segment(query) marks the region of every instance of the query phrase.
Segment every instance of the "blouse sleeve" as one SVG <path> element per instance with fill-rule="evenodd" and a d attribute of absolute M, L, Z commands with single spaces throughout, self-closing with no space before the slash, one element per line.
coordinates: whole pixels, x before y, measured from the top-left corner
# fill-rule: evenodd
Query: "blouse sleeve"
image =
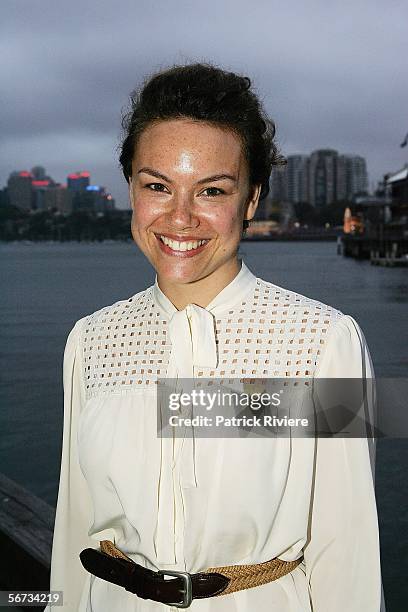
<path fill-rule="evenodd" d="M 64 411 L 62 450 L 60 476 L 54 530 L 51 563 L 50 590 L 63 591 L 63 608 L 50 605 L 45 608 L 45 612 L 62 609 L 67 612 L 77 612 L 84 586 L 90 575 L 83 567 L 80 561 L 79 554 L 83 548 L 94 547 L 95 543 L 88 535 L 93 519 L 93 507 L 88 488 L 80 467 L 77 449 L 77 432 L 79 415 L 85 401 L 80 334 L 84 319 L 80 319 L 74 326 L 67 339 L 64 355 L 63 367 Z"/>
<path fill-rule="evenodd" d="M 303 550 L 313 612 L 377 612 L 386 610 L 381 604 L 382 593 L 378 523 L 374 487 L 375 440 L 371 437 L 356 438 L 335 437 L 316 439 L 312 502 L 310 510 L 308 540 Z M 362 396 L 368 404 L 364 409 L 365 419 L 368 414 L 374 427 L 374 398 L 365 392 L 366 379 L 374 378 L 372 363 L 363 333 L 354 319 L 344 314 L 334 325 L 329 335 L 315 375 L 316 378 L 357 378 L 362 386 Z"/>

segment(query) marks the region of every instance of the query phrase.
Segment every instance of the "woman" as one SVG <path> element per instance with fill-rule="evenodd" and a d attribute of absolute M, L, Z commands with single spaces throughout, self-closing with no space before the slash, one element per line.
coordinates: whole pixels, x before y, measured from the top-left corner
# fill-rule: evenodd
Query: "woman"
<path fill-rule="evenodd" d="M 157 434 L 157 380 L 213 379 L 238 381 L 248 378 L 300 377 L 307 378 L 373 378 L 371 361 L 362 332 L 354 320 L 339 310 L 257 278 L 237 256 L 242 231 L 254 216 L 260 200 L 267 194 L 271 165 L 283 162 L 274 143 L 274 126 L 264 113 L 248 79 L 206 64 L 191 64 L 155 74 L 133 98 L 120 159 L 130 191 L 133 239 L 157 271 L 154 285 L 126 300 L 119 301 L 77 321 L 68 338 L 64 360 L 65 417 L 61 471 L 52 556 L 51 589 L 63 590 L 65 610 L 104 612 L 175 609 L 184 603 L 199 611 L 376 612 L 380 609 L 381 585 L 377 518 L 370 458 L 373 440 L 340 438 L 307 440 L 299 438 L 255 439 L 168 437 Z M 81 565 L 79 554 L 108 540 L 130 561 L 153 572 L 140 571 L 140 596 L 97 574 L 97 555 L 94 574 Z M 212 568 L 222 582 L 198 599 L 187 594 L 190 576 Z M 164 597 L 157 583 L 170 577 L 157 575 L 158 570 L 185 572 L 176 579 L 183 586 L 176 601 Z M 230 590 L 226 566 L 253 566 L 255 570 L 245 587 Z M 263 578 L 258 563 L 280 563 L 279 576 Z"/>

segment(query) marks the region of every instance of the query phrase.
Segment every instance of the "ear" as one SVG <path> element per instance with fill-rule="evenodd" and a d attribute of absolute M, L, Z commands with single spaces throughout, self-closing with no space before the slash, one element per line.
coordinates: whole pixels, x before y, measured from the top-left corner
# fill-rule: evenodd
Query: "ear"
<path fill-rule="evenodd" d="M 262 186 L 260 184 L 252 186 L 246 205 L 244 217 L 245 220 L 251 220 L 254 216 L 258 206 Z"/>

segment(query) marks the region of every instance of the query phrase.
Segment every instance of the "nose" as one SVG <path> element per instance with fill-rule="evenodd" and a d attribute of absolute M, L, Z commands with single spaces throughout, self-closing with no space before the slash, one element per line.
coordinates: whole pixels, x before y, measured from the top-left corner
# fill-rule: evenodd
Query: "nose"
<path fill-rule="evenodd" d="M 200 222 L 199 219 L 194 210 L 194 203 L 188 195 L 176 195 L 172 198 L 171 207 L 167 216 L 168 223 L 172 227 L 179 229 L 195 228 L 199 226 Z"/>

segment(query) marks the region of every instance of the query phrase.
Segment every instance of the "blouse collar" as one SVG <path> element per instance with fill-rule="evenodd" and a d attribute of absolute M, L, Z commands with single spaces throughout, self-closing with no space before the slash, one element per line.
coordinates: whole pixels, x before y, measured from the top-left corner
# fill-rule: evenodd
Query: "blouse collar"
<path fill-rule="evenodd" d="M 254 288 L 256 284 L 256 277 L 249 269 L 246 265 L 243 260 L 239 260 L 241 264 L 241 268 L 239 272 L 232 281 L 217 294 L 211 302 L 204 308 L 215 315 L 230 309 L 245 298 Z M 158 284 L 157 273 L 155 277 L 155 282 L 153 286 L 153 295 L 157 303 L 165 315 L 172 317 L 174 313 L 179 312 L 167 296 L 163 293 Z"/>

